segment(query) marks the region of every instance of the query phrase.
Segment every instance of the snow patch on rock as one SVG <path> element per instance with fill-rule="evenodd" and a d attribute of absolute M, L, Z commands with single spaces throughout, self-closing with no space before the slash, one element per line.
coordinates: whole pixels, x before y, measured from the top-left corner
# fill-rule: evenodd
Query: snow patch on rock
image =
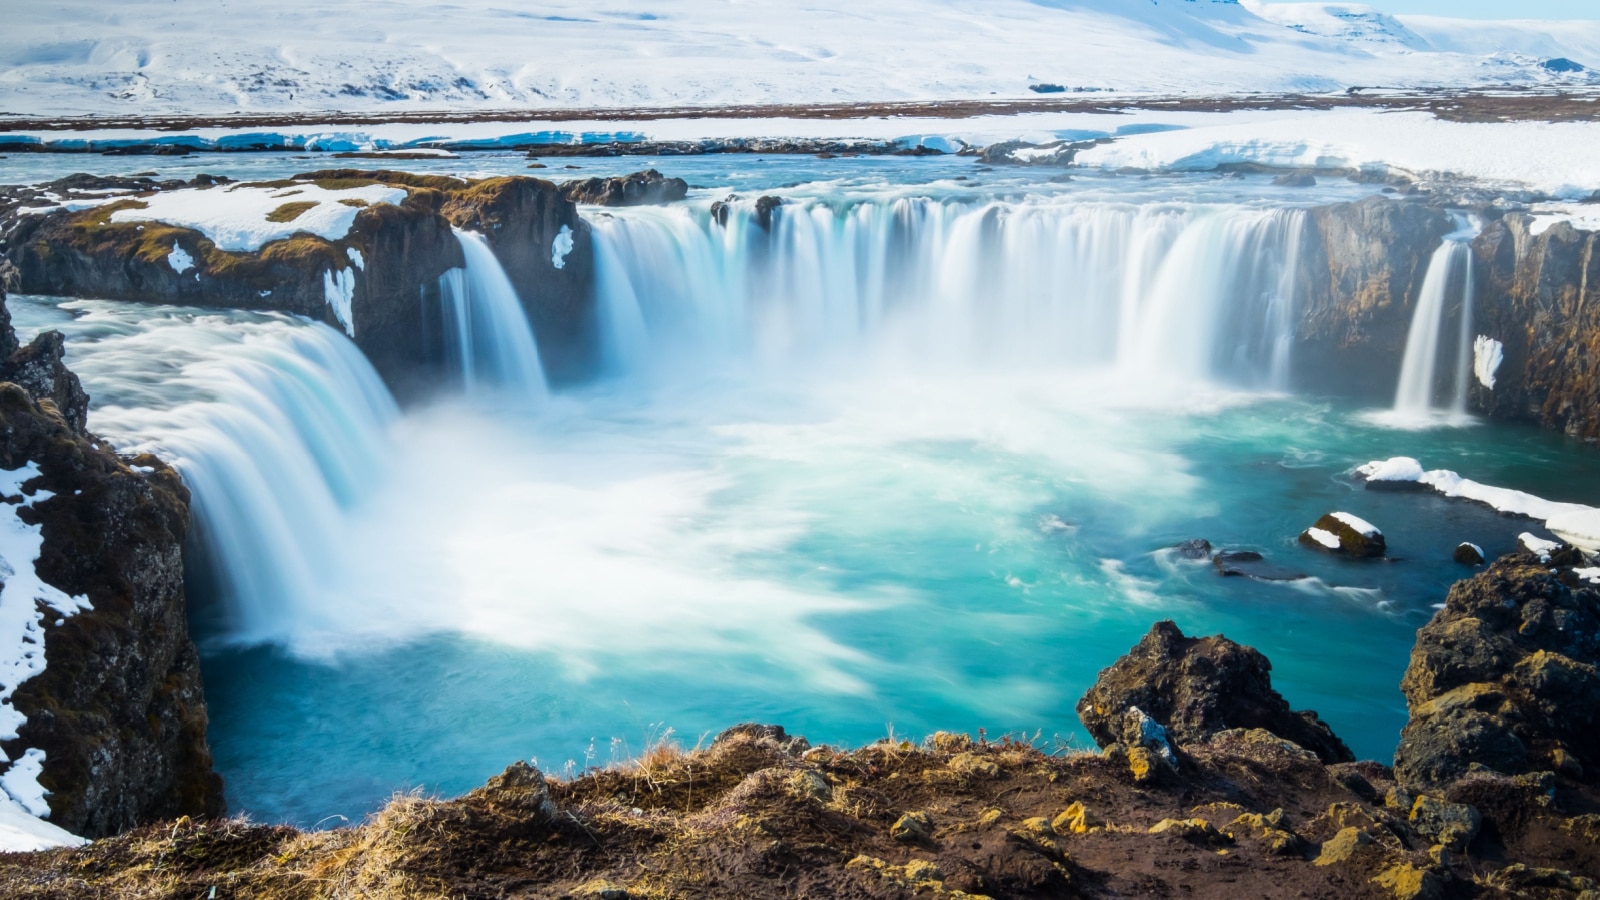
<path fill-rule="evenodd" d="M 353 316 L 353 295 L 355 287 L 355 268 L 336 271 L 329 270 L 324 276 L 325 298 L 328 305 L 348 336 L 354 339 L 355 331 Z"/>
<path fill-rule="evenodd" d="M 165 191 L 143 199 L 144 207 L 117 210 L 110 215 L 113 222 L 161 222 L 198 231 L 211 240 L 219 249 L 232 252 L 255 252 L 267 243 L 303 232 L 334 241 L 346 237 L 362 205 L 399 204 L 408 194 L 402 189 L 377 184 L 342 190 L 327 190 L 310 183 L 286 189 L 245 185 Z M 288 203 L 316 203 L 287 222 L 268 221 L 268 215 Z"/>
<path fill-rule="evenodd" d="M 1548 562 L 1552 554 L 1559 550 L 1561 545 L 1557 542 L 1542 539 L 1530 533 L 1525 532 L 1519 535 L 1519 543 L 1529 551 L 1540 557 L 1542 562 Z"/>
<path fill-rule="evenodd" d="M 552 245 L 552 265 L 557 269 L 564 269 L 566 258 L 574 248 L 573 231 L 568 225 L 562 225 L 560 230 L 553 240 Z"/>
<path fill-rule="evenodd" d="M 27 718 L 12 705 L 13 692 L 23 683 L 46 668 L 43 622 L 46 609 L 55 621 L 91 607 L 86 596 L 70 596 L 43 581 L 35 570 L 43 542 L 41 526 L 26 524 L 17 512 L 51 498 L 52 492 L 41 490 L 25 495 L 22 486 L 40 475 L 37 464 L 31 462 L 16 470 L 0 471 L 0 569 L 0 713 L 0 740 L 15 740 Z M 11 763 L 0 776 L 0 850 L 27 845 L 25 849 L 72 845 L 83 841 L 36 818 L 50 813 L 44 789 L 37 781 L 44 757 L 43 751 L 28 747 L 19 759 L 11 762 L 0 752 L 0 763 Z"/>
<path fill-rule="evenodd" d="M 172 250 L 166 257 L 169 264 L 177 273 L 181 274 L 194 268 L 193 258 L 175 242 Z"/>
<path fill-rule="evenodd" d="M 1331 550 L 1336 550 L 1340 548 L 1340 542 L 1337 536 L 1320 528 L 1312 527 L 1305 532 L 1312 537 L 1315 541 Z"/>
<path fill-rule="evenodd" d="M 1492 390 L 1496 383 L 1496 373 L 1503 360 L 1503 345 L 1499 341 L 1480 334 L 1474 341 L 1474 374 L 1481 385 Z"/>
<path fill-rule="evenodd" d="M 363 255 L 359 249 L 350 246 L 347 250 L 347 255 L 354 267 L 359 270 L 364 270 L 364 259 Z"/>
<path fill-rule="evenodd" d="M 1334 512 L 1330 514 L 1357 532 L 1369 538 L 1381 535 L 1381 531 L 1375 526 L 1363 519 L 1352 514 L 1344 512 Z"/>

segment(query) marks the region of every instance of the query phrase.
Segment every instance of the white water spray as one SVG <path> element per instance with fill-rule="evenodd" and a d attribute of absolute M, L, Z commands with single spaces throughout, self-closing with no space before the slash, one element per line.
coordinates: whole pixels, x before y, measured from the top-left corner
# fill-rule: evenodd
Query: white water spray
<path fill-rule="evenodd" d="M 619 211 L 593 221 L 604 360 L 612 373 L 674 370 L 714 363 L 853 365 L 871 358 L 901 366 L 1024 366 L 1076 369 L 1115 367 L 1128 377 L 1224 378 L 1254 386 L 1286 389 L 1295 312 L 1294 287 L 1303 213 L 1240 207 L 1073 204 L 1045 201 L 969 203 L 897 198 L 837 207 L 818 201 L 798 201 L 777 211 L 770 232 L 759 225 L 749 205 L 736 206 L 725 227 L 687 206 Z"/>
<path fill-rule="evenodd" d="M 453 228 L 462 250 L 466 265 L 464 269 L 452 269 L 439 278 L 447 351 L 468 393 L 489 389 L 527 398 L 542 398 L 549 394 L 531 326 L 513 285 L 482 235 Z"/>

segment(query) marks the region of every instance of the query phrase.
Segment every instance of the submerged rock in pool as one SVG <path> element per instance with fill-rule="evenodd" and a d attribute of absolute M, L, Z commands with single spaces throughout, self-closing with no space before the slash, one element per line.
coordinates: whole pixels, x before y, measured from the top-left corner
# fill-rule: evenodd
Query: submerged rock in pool
<path fill-rule="evenodd" d="M 1230 729 L 1262 729 L 1314 753 L 1325 762 L 1342 762 L 1354 759 L 1349 749 L 1314 712 L 1295 712 L 1271 684 L 1271 664 L 1262 653 L 1221 636 L 1189 638 L 1172 621 L 1158 622 L 1130 652 L 1104 671 L 1076 707 L 1085 728 L 1101 747 L 1125 741 L 1130 711 L 1137 710 L 1165 728 L 1165 735 L 1180 746 L 1203 741 Z"/>
<path fill-rule="evenodd" d="M 1299 540 L 1302 545 L 1325 552 L 1361 558 L 1382 558 L 1386 552 L 1386 542 L 1382 532 L 1370 523 L 1349 513 L 1334 512 L 1323 516 L 1315 524 L 1300 535 Z"/>
<path fill-rule="evenodd" d="M 1181 558 L 1192 560 L 1205 560 L 1211 558 L 1213 550 L 1211 543 L 1204 539 L 1190 539 L 1175 545 L 1174 549 Z"/>
<path fill-rule="evenodd" d="M 1216 553 L 1212 561 L 1219 574 L 1225 577 L 1245 577 L 1265 581 L 1293 581 L 1302 580 L 1309 577 L 1303 573 L 1267 562 L 1260 552 L 1244 550 L 1227 550 Z"/>

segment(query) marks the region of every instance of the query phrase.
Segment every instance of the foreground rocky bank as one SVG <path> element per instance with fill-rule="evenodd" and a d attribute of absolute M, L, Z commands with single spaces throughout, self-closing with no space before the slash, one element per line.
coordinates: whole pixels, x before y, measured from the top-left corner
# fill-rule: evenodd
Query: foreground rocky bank
<path fill-rule="evenodd" d="M 1339 738 L 1312 713 L 1296 711 L 1273 689 L 1266 657 L 1222 637 L 1191 638 L 1164 621 L 1103 674 L 1078 706 L 1100 752 L 938 733 L 919 745 L 890 739 L 855 751 L 815 746 L 774 726 L 739 725 L 692 753 L 661 745 L 631 764 L 560 782 L 521 762 L 459 800 L 400 797 L 360 827 L 320 832 L 189 817 L 75 849 L 0 858 L 0 892 L 15 897 L 295 897 L 515 898 L 816 897 L 889 898 L 1183 896 L 1377 898 L 1514 897 L 1592 899 L 1600 895 L 1600 804 L 1591 725 L 1600 704 L 1595 648 L 1600 598 L 1576 552 L 1550 562 L 1516 553 L 1454 588 L 1445 609 L 1422 631 L 1405 683 L 1413 715 L 1398 767 L 1352 760 Z M 1513 739 L 1527 752 L 1504 755 Z"/>
<path fill-rule="evenodd" d="M 98 837 L 179 815 L 214 816 L 223 812 L 221 779 L 212 771 L 198 654 L 187 631 L 182 546 L 189 523 L 188 493 L 176 473 L 155 457 L 122 458 L 84 429 L 88 400 L 76 376 L 62 365 L 62 335 L 50 331 L 19 348 L 8 314 L 0 310 L 0 466 L 7 478 L 3 509 L 6 537 L 0 548 L 0 720 L 11 733 L 0 733 L 0 799 L 75 835 Z"/>

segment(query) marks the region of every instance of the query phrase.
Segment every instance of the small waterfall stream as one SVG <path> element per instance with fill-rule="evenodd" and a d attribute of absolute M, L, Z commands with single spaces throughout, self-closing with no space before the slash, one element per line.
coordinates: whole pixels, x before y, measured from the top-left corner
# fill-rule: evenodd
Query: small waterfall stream
<path fill-rule="evenodd" d="M 1409 420 L 1424 421 L 1442 412 L 1457 420 L 1466 416 L 1467 391 L 1472 374 L 1472 303 L 1475 289 L 1471 261 L 1471 230 L 1448 235 L 1431 259 L 1409 329 L 1393 407 L 1396 416 Z M 1453 355 L 1445 345 L 1453 339 L 1446 332 L 1452 312 L 1457 323 Z M 1447 368 L 1440 369 L 1447 359 Z"/>
<path fill-rule="evenodd" d="M 444 331 L 451 364 L 460 373 L 464 389 L 470 393 L 493 389 L 528 398 L 543 398 L 549 393 L 531 327 L 512 283 L 483 235 L 453 228 L 463 253 L 466 268 L 449 270 L 440 279 Z"/>

